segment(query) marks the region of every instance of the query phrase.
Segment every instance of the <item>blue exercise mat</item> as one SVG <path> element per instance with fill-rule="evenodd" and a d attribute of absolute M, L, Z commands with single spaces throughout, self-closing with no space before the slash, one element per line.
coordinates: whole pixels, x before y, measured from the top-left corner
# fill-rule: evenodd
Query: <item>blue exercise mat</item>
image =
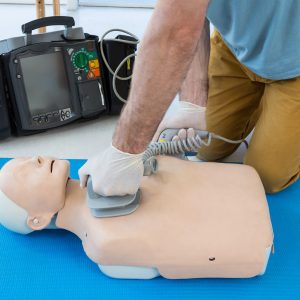
<path fill-rule="evenodd" d="M 275 237 L 275 254 L 271 256 L 265 276 L 248 279 L 205 279 L 183 280 L 168 280 L 160 277 L 152 280 L 118 280 L 109 278 L 102 274 L 96 265 L 87 258 L 82 248 L 81 241 L 71 233 L 61 230 L 52 230 L 37 232 L 24 236 L 12 233 L 0 226 L 0 300 L 17 299 L 122 299 L 137 299 L 231 299 L 300 299 L 300 182 L 298 182 L 282 192 L 268 197 Z M 78 178 L 77 172 L 85 160 L 71 160 L 71 178 Z M 0 168 L 5 162 L 9 159 L 0 159 Z"/>

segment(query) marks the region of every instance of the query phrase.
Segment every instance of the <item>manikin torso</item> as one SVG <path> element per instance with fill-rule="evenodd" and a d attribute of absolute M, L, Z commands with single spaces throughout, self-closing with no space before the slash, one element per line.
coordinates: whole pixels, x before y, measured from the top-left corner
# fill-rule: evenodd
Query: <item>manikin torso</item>
<path fill-rule="evenodd" d="M 125 216 L 99 219 L 92 216 L 86 204 L 86 190 L 77 188 L 79 183 L 75 181 L 69 181 L 65 206 L 58 214 L 56 222 L 57 227 L 71 231 L 81 239 L 87 256 L 96 263 L 103 265 L 136 266 L 157 268 L 160 274 L 167 278 L 231 277 L 251 277 L 261 273 L 265 263 L 266 255 L 266 249 L 272 246 L 273 240 L 273 233 L 263 187 L 257 174 L 252 168 L 242 165 L 211 163 L 194 163 L 168 157 L 158 157 L 158 172 L 150 177 L 144 177 L 141 186 L 141 200 L 140 207 L 132 214 Z"/>

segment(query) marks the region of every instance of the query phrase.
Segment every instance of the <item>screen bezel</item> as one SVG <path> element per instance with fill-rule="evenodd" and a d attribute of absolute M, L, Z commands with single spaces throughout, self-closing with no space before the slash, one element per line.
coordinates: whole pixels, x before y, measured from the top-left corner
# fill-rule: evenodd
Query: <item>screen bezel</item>
<path fill-rule="evenodd" d="M 58 127 L 72 122 L 81 117 L 81 112 L 79 98 L 75 81 L 76 83 L 70 64 L 66 58 L 67 57 L 67 49 L 60 43 L 50 42 L 52 43 L 43 43 L 26 46 L 19 49 L 14 50 L 11 55 L 10 64 L 10 70 L 14 92 L 22 129 L 25 130 L 40 130 Z M 70 93 L 70 100 L 72 112 L 72 116 L 64 121 L 54 121 L 47 123 L 37 123 L 32 120 L 32 115 L 29 108 L 29 103 L 27 97 L 20 61 L 23 58 L 46 54 L 54 53 L 61 52 L 65 69 L 68 86 Z M 17 77 L 21 74 L 21 78 Z"/>

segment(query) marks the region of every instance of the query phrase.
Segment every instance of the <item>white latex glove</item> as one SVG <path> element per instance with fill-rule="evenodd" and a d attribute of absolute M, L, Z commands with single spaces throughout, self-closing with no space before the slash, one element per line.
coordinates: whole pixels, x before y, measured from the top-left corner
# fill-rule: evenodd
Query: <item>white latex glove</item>
<path fill-rule="evenodd" d="M 157 141 L 162 131 L 169 128 L 192 128 L 202 130 L 206 130 L 206 121 L 205 117 L 206 107 L 202 107 L 192 103 L 183 101 L 179 101 L 179 105 L 178 106 L 172 114 L 165 116 L 161 122 L 152 140 L 153 142 Z"/>
<path fill-rule="evenodd" d="M 120 151 L 112 145 L 100 154 L 88 160 L 79 170 L 80 183 L 81 187 L 86 186 L 88 176 L 92 177 L 93 190 L 98 194 L 105 196 L 113 196 L 118 195 L 122 196 L 128 194 L 135 194 L 137 191 L 140 185 L 144 170 L 143 161 L 142 162 L 143 153 L 139 154 L 131 154 Z"/>

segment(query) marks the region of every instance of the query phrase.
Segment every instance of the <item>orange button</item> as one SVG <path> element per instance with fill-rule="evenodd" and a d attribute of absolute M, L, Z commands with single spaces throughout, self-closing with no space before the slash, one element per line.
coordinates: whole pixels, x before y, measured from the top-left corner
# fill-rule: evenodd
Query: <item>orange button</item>
<path fill-rule="evenodd" d="M 100 70 L 98 67 L 97 69 L 93 69 L 91 70 L 96 77 L 100 76 Z"/>
<path fill-rule="evenodd" d="M 87 75 L 87 78 L 90 79 L 95 77 L 94 73 L 91 71 L 89 71 Z"/>
<path fill-rule="evenodd" d="M 89 65 L 90 69 L 94 69 L 99 68 L 99 62 L 96 58 L 96 60 L 91 60 L 89 61 Z"/>

